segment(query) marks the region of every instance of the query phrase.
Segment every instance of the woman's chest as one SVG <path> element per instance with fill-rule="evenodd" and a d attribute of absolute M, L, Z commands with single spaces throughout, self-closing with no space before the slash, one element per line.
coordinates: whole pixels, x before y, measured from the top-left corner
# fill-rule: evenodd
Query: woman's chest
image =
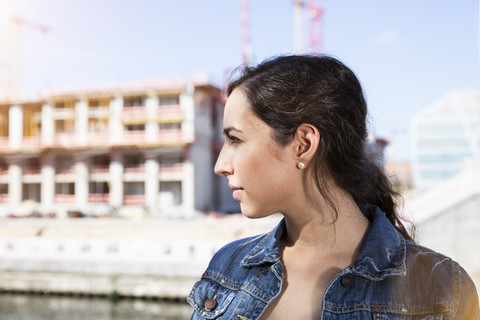
<path fill-rule="evenodd" d="M 453 319 L 455 307 L 448 299 L 431 299 L 437 295 L 431 292 L 432 288 L 419 285 L 412 282 L 410 286 L 405 286 L 405 279 L 395 278 L 373 281 L 351 273 L 349 269 L 344 270 L 337 274 L 324 290 L 324 284 L 312 278 L 310 282 L 306 281 L 293 281 L 287 277 L 283 278 L 274 269 L 265 268 L 256 270 L 252 269 L 252 277 L 243 283 L 233 282 L 229 279 L 217 275 L 202 279 L 195 287 L 190 297 L 190 301 L 197 311 L 191 319 L 262 319 L 337 319 L 341 320 L 356 319 Z"/>

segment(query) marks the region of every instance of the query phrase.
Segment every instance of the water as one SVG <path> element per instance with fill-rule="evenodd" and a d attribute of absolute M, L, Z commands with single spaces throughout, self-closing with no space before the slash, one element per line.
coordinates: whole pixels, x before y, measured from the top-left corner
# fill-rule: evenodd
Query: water
<path fill-rule="evenodd" d="M 187 303 L 175 302 L 151 301 L 122 299 L 114 303 L 107 299 L 32 295 L 0 294 L 0 319 L 3 320 L 154 320 L 181 320 L 190 318 L 192 311 L 191 307 Z"/>

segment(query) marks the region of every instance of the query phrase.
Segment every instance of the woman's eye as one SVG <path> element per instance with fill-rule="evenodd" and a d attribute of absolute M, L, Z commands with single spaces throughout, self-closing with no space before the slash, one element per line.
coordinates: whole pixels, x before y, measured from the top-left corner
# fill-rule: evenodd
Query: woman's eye
<path fill-rule="evenodd" d="M 228 139 L 230 142 L 230 144 L 238 144 L 242 141 L 241 140 L 233 136 L 229 136 Z"/>

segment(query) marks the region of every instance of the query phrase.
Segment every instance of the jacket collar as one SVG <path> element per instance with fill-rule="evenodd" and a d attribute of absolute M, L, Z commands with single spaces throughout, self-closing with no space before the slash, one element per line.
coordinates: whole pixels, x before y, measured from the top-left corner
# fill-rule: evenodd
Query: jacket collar
<path fill-rule="evenodd" d="M 405 262 L 406 256 L 406 241 L 394 227 L 379 208 L 373 205 L 362 205 L 360 208 L 364 214 L 371 222 L 371 226 L 364 245 L 357 260 L 351 268 L 352 273 L 362 276 L 371 280 L 381 280 L 388 276 L 399 275 L 404 275 L 406 272 Z M 251 267 L 266 264 L 273 264 L 281 259 L 279 241 L 285 229 L 285 222 L 283 218 L 282 221 L 270 232 L 258 237 L 258 244 L 250 251 L 247 254 L 240 264 L 244 267 Z"/>
<path fill-rule="evenodd" d="M 285 219 L 282 219 L 278 225 L 271 231 L 263 235 L 259 236 L 258 240 L 258 244 L 250 251 L 248 253 L 242 261 L 241 264 L 244 267 L 249 267 L 256 266 L 264 264 L 273 264 L 281 259 L 280 246 L 279 248 L 280 239 L 285 229 Z"/>
<path fill-rule="evenodd" d="M 364 205 L 359 207 L 364 214 L 371 222 L 371 226 L 364 245 L 357 260 L 352 268 L 352 272 L 360 275 L 372 280 L 381 280 L 388 276 L 399 275 L 406 275 L 406 241 L 400 233 L 395 228 L 380 209 L 373 205 Z"/>

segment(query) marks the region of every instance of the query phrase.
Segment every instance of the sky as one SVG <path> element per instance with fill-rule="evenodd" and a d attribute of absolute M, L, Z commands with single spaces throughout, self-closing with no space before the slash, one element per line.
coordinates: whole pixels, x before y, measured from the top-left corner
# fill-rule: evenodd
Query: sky
<path fill-rule="evenodd" d="M 240 0 L 10 0 L 13 15 L 49 28 L 46 34 L 31 26 L 25 25 L 21 27 L 19 60 L 21 88 L 28 92 L 38 92 L 53 87 L 71 87 L 120 82 L 132 83 L 152 78 L 180 78 L 188 81 L 192 75 L 200 73 L 208 74 L 213 83 L 221 86 L 228 72 L 242 63 L 241 19 Z M 408 160 L 410 155 L 409 144 L 411 119 L 417 113 L 451 91 L 479 88 L 479 0 L 362 0 L 321 0 L 323 12 L 321 23 L 322 52 L 340 59 L 356 73 L 363 85 L 369 109 L 369 128 L 374 135 L 390 141 L 389 156 L 395 160 Z M 274 55 L 295 53 L 294 5 L 292 0 L 250 0 L 250 34 L 254 64 Z M 304 52 L 308 52 L 308 27 L 304 26 Z"/>

